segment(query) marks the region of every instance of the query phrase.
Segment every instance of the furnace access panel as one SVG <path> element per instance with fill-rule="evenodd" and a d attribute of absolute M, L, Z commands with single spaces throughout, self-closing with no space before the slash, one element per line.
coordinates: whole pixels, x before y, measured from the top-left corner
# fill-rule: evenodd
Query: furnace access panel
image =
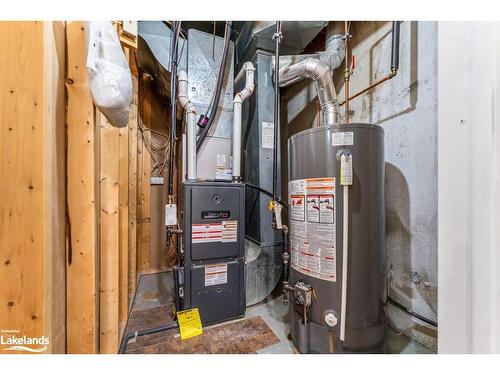
<path fill-rule="evenodd" d="M 244 316 L 245 308 L 244 263 L 245 188 L 243 184 L 222 182 L 185 182 L 184 189 L 184 308 L 198 307 L 203 324 L 210 324 Z"/>

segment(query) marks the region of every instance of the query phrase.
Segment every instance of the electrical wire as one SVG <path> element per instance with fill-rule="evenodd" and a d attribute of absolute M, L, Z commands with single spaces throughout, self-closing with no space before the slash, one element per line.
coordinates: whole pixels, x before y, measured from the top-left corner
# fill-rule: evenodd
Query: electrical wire
<path fill-rule="evenodd" d="M 165 165 L 166 165 L 167 157 L 170 147 L 170 143 L 168 139 L 168 136 L 162 133 L 146 127 L 141 118 L 139 116 L 138 121 L 138 127 L 140 131 L 142 139 L 147 151 L 151 156 L 153 162 L 153 166 L 151 170 L 151 175 L 156 177 L 161 176 Z M 167 141 L 161 144 L 159 144 L 153 140 L 151 133 L 154 133 L 162 136 L 163 137 L 167 138 Z M 154 172 L 159 171 L 158 174 Z"/>
<path fill-rule="evenodd" d="M 208 116 L 209 111 L 212 115 L 213 114 L 214 104 L 217 94 L 217 88 L 219 85 L 221 74 L 223 60 L 225 59 L 224 55 L 227 50 L 228 42 L 229 39 L 226 37 L 227 27 L 227 26 L 226 26 L 224 38 L 223 43 L 223 49 L 221 61 L 217 73 L 215 83 L 216 81 L 216 88 L 212 93 L 211 100 L 209 105 L 205 113 L 206 118 L 211 116 Z M 215 24 L 214 22 L 213 49 L 213 54 L 215 50 Z M 222 72 L 223 75 L 225 73 L 223 72 Z M 227 25 L 227 21 L 226 24 Z"/>
<path fill-rule="evenodd" d="M 147 151 L 151 156 L 153 164 L 151 171 L 151 176 L 158 177 L 163 175 L 163 172 L 167 164 L 170 143 L 169 140 L 169 134 L 151 128 L 145 125 L 144 121 L 142 119 L 141 115 L 139 115 L 138 122 L 138 130 L 140 131 L 141 137 Z M 167 120 L 168 114 L 166 111 L 164 116 L 162 115 L 165 110 L 160 104 L 159 100 L 151 100 L 152 104 L 154 104 L 156 113 L 160 113 L 161 124 L 169 131 L 170 127 Z M 153 141 L 153 134 L 166 139 L 165 142 L 160 143 Z M 139 99 L 140 104 L 145 100 L 146 95 L 143 91 Z"/>
<path fill-rule="evenodd" d="M 207 117 L 208 109 L 205 115 L 200 117 L 198 124 L 203 124 L 204 120 L 206 123 L 200 133 L 196 145 L 197 152 L 200 149 L 211 127 L 217 113 L 218 105 L 220 100 L 220 96 L 222 89 L 227 62 L 228 53 L 230 41 L 232 22 L 227 20 L 225 26 L 224 42 L 221 60 L 217 74 L 215 91 L 213 93 L 211 102 L 210 107 L 210 113 Z"/>
<path fill-rule="evenodd" d="M 171 53 L 170 68 L 171 72 L 170 83 L 170 108 L 171 112 L 170 131 L 169 164 L 168 173 L 168 196 L 173 196 L 174 162 L 175 153 L 174 153 L 176 138 L 176 117 L 177 75 L 178 51 L 177 51 L 181 22 L 175 20 L 172 24 L 174 34 L 172 39 L 171 48 Z"/>
<path fill-rule="evenodd" d="M 388 302 L 389 302 L 414 317 L 422 321 L 426 322 L 426 323 L 435 327 L 439 327 L 437 322 L 423 316 L 405 307 L 405 306 L 391 298 L 389 295 L 387 298 Z"/>
<path fill-rule="evenodd" d="M 273 197 L 273 193 L 259 186 L 246 182 L 245 181 L 245 186 L 247 186 L 265 194 L 271 197 Z M 284 207 L 288 209 L 289 207 L 287 203 L 281 199 L 279 198 L 277 198 L 277 202 L 281 204 Z"/>

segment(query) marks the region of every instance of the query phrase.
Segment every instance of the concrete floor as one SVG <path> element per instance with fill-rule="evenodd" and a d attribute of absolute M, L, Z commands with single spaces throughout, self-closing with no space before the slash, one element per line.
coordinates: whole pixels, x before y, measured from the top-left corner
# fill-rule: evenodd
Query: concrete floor
<path fill-rule="evenodd" d="M 261 316 L 267 324 L 279 339 L 280 343 L 271 346 L 258 351 L 259 354 L 285 354 L 297 352 L 292 343 L 288 338 L 289 331 L 288 314 L 288 307 L 281 302 L 281 294 L 274 293 L 262 302 L 256 305 L 248 307 L 246 313 L 246 317 Z M 387 333 L 387 354 L 434 354 L 434 352 L 426 348 L 415 341 L 389 327 Z"/>
<path fill-rule="evenodd" d="M 287 354 L 298 353 L 292 343 L 288 338 L 289 333 L 288 314 L 288 306 L 282 304 L 280 293 L 273 293 L 262 302 L 253 306 L 247 307 L 245 318 L 248 318 L 260 316 L 278 338 L 280 342 L 257 351 L 258 354 Z M 140 279 L 136 295 L 132 309 L 132 314 L 153 310 L 158 307 L 172 304 L 173 288 L 173 280 L 171 272 L 164 272 L 148 275 L 143 275 Z M 432 354 L 435 353 L 426 348 L 404 335 L 399 333 L 392 328 L 388 328 L 387 337 L 387 352 L 390 354 Z M 168 320 L 173 319 L 173 315 L 167 319 Z M 154 322 L 147 322 L 148 326 Z M 150 327 L 143 326 L 142 329 Z"/>

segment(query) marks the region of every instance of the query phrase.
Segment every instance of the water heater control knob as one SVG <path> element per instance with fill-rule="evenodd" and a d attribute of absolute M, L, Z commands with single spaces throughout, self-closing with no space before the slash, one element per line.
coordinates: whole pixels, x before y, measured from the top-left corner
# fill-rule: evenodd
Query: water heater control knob
<path fill-rule="evenodd" d="M 333 313 L 330 312 L 325 315 L 325 321 L 328 326 L 333 327 L 336 325 L 337 325 L 338 321 L 336 317 Z"/>

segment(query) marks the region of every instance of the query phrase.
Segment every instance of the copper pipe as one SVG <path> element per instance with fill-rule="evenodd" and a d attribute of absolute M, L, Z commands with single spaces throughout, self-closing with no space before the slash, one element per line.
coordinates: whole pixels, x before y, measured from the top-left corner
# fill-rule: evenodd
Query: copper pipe
<path fill-rule="evenodd" d="M 346 100 L 343 100 L 343 101 L 339 103 L 339 106 L 346 104 L 346 108 L 350 107 L 349 106 L 349 101 L 354 99 L 366 92 L 371 90 L 382 83 L 392 78 L 396 75 L 397 71 L 397 69 L 392 69 L 390 73 L 386 76 L 379 80 L 362 90 L 353 95 Z"/>
<path fill-rule="evenodd" d="M 394 77 L 397 73 L 399 66 L 399 56 L 400 24 L 399 20 L 392 23 L 392 37 L 391 60 L 391 72 L 386 76 L 379 80 L 352 96 L 346 95 L 344 101 L 338 104 L 341 106 L 346 104 L 346 112 L 349 108 L 349 101 L 357 97 L 366 92 L 371 90 L 382 83 Z M 346 52 L 346 68 L 347 66 L 347 50 Z"/>
<path fill-rule="evenodd" d="M 344 101 L 346 105 L 345 107 L 344 122 L 346 124 L 350 123 L 349 114 L 350 109 L 349 106 L 349 96 L 350 70 L 349 48 L 348 50 L 349 44 L 349 35 L 350 23 L 347 21 L 345 21 L 344 29 L 345 31 L 345 62 L 344 79 L 345 99 Z"/>

